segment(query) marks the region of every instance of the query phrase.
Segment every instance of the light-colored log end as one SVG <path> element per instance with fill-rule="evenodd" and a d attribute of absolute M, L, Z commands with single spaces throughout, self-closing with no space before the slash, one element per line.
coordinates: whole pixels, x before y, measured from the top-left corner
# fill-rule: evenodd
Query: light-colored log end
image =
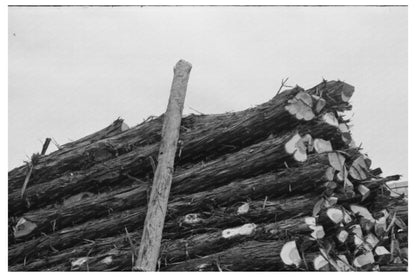
<path fill-rule="evenodd" d="M 238 236 L 247 236 L 252 234 L 256 228 L 257 227 L 256 224 L 252 223 L 250 223 L 239 227 L 227 229 L 223 230 L 222 235 L 223 238 L 230 238 Z"/>
<path fill-rule="evenodd" d="M 288 241 L 290 242 L 286 242 L 282 248 L 280 255 L 281 258 L 283 262 L 287 265 L 292 265 L 299 266 L 301 262 L 302 261 L 297 248 L 296 243 L 295 241 Z"/>
<path fill-rule="evenodd" d="M 360 268 L 369 264 L 373 264 L 375 262 L 374 257 L 372 253 L 373 252 L 366 252 L 366 253 L 359 256 L 354 259 L 353 264 L 356 267 Z"/>
<path fill-rule="evenodd" d="M 37 224 L 34 223 L 22 217 L 23 218 L 20 218 L 14 229 L 14 236 L 16 239 L 24 237 L 30 234 L 37 228 Z"/>
<path fill-rule="evenodd" d="M 334 208 L 329 208 L 326 212 L 326 213 L 328 217 L 332 222 L 336 224 L 340 223 L 343 219 L 344 218 L 344 214 L 342 210 L 338 208 L 332 207 Z"/>
<path fill-rule="evenodd" d="M 328 261 L 322 255 L 318 255 L 314 260 L 313 262 L 315 270 L 320 271 L 329 271 L 330 268 L 329 265 Z"/>

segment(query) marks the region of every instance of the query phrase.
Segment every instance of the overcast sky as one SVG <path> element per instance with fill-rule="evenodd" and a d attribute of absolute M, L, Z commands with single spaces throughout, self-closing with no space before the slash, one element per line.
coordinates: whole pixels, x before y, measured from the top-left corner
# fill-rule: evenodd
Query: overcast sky
<path fill-rule="evenodd" d="M 182 58 L 193 64 L 185 105 L 185 113 L 193 112 L 190 107 L 205 113 L 220 113 L 245 109 L 264 102 L 273 97 L 278 89 L 282 78 L 289 77 L 289 84 L 309 88 L 319 83 L 323 77 L 328 80 L 339 79 L 355 85 L 356 91 L 352 99 L 353 109 L 353 138 L 361 144 L 376 166 L 380 166 L 386 174 L 403 174 L 407 180 L 407 54 L 407 8 L 403 7 L 162 7 L 132 7 L 14 8 L 9 9 L 9 170 L 23 163 L 33 152 L 40 152 L 45 137 L 53 137 L 60 145 L 105 127 L 120 115 L 132 127 L 149 116 L 162 114 L 166 108 L 175 63 Z"/>

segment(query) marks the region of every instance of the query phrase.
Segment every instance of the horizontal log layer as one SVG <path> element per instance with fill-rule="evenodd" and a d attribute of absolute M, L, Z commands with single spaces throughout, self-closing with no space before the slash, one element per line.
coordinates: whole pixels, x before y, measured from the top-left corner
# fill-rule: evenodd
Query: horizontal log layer
<path fill-rule="evenodd" d="M 298 131 L 329 140 L 333 143 L 334 148 L 338 149 L 344 146 L 339 129 L 324 122 L 318 121 L 299 128 L 279 136 L 258 143 L 204 164 L 199 164 L 188 169 L 176 170 L 173 181 L 173 187 L 177 193 L 184 192 L 193 192 L 205 187 L 209 187 L 213 182 L 217 186 L 224 184 L 235 178 L 243 178 L 285 166 L 285 162 L 289 163 L 293 161 L 291 155 L 285 151 L 285 144 Z M 55 203 L 60 199 L 79 193 L 87 191 L 95 192 L 110 186 L 119 187 L 135 182 L 126 175 L 133 174 L 139 170 L 136 161 L 147 159 L 153 150 L 139 153 L 132 152 L 107 162 L 94 166 L 88 170 L 78 172 L 68 176 L 64 176 L 46 183 L 36 185 L 28 188 L 25 201 L 21 200 L 19 190 L 9 194 L 9 216 L 17 216 L 28 210 L 27 203 L 29 201 L 31 209 L 38 208 Z M 177 187 L 178 183 L 185 184 Z"/>
<path fill-rule="evenodd" d="M 197 214 L 198 222 L 190 223 L 183 217 L 168 219 L 165 224 L 164 233 L 164 241 L 179 239 L 186 236 L 194 236 L 195 233 L 219 230 L 223 228 L 232 227 L 244 224 L 248 222 L 259 223 L 274 221 L 279 220 L 281 226 L 285 226 L 290 225 L 291 219 L 286 222 L 284 219 L 299 215 L 306 215 L 313 206 L 313 199 L 317 199 L 312 195 L 304 196 L 293 196 L 287 199 L 275 200 L 265 202 L 261 201 L 251 202 L 249 211 L 244 214 L 238 214 L 238 207 L 234 206 L 227 208 L 223 208 L 213 211 L 207 211 Z M 87 253 L 91 255 L 101 255 L 106 253 L 115 247 L 120 248 L 126 248 L 129 244 L 125 234 L 117 236 L 99 239 L 95 242 L 77 246 L 63 251 L 57 255 L 53 255 L 44 259 L 39 259 L 27 264 L 24 270 L 33 270 L 59 263 L 64 263 L 77 257 L 81 257 Z M 141 235 L 140 231 L 130 232 L 130 237 L 134 243 L 140 242 Z M 296 233 L 295 229 L 287 228 L 286 232 L 280 232 L 279 236 L 286 236 L 292 233 Z M 17 270 L 23 266 L 21 265 L 14 268 Z M 31 261 L 29 256 L 28 261 Z"/>
<path fill-rule="evenodd" d="M 305 218 L 301 217 L 273 223 L 256 225 L 254 224 L 248 224 L 230 229 L 219 230 L 219 231 L 200 234 L 183 239 L 171 240 L 166 240 L 162 242 L 160 259 L 162 268 L 174 263 L 209 255 L 232 247 L 242 242 L 249 240 L 267 241 L 268 240 L 280 240 L 287 239 L 294 235 L 309 235 L 313 230 L 305 222 Z M 93 271 L 102 271 L 115 270 L 120 271 L 131 270 L 132 266 L 131 262 L 132 250 L 127 248 L 122 249 L 110 250 L 109 252 L 88 258 L 88 270 Z M 83 271 L 87 270 L 86 263 L 79 267 L 73 269 L 68 262 L 66 267 L 60 269 L 67 270 L 78 270 Z M 236 232 L 236 235 L 229 235 L 230 232 Z"/>
<path fill-rule="evenodd" d="M 193 259 L 176 265 L 167 266 L 162 269 L 164 271 L 242 271 L 270 271 L 293 270 L 293 268 L 286 266 L 280 257 L 280 253 L 285 241 L 262 242 L 254 241 L 250 241 L 218 253 L 212 254 L 205 257 Z"/>
<path fill-rule="evenodd" d="M 182 200 L 183 203 L 189 202 L 198 203 L 222 203 L 230 202 L 233 198 L 242 200 L 248 198 L 254 199 L 268 195 L 269 197 L 280 196 L 290 192 L 299 192 L 303 190 L 307 191 L 319 184 L 328 164 L 327 154 L 313 154 L 302 167 L 285 169 L 278 173 L 269 173 L 245 180 L 236 181 L 208 192 L 203 192 L 225 182 L 216 180 L 224 180 L 226 173 L 242 178 L 252 172 L 256 175 L 259 170 L 269 170 L 269 164 L 276 164 L 276 160 L 269 161 L 269 159 L 262 157 L 256 158 L 256 148 L 247 150 L 245 157 L 233 160 L 242 160 L 245 166 L 229 166 L 228 158 L 223 160 L 223 165 L 211 170 L 208 164 L 204 168 L 205 179 L 198 178 L 193 182 L 188 179 L 184 182 L 177 182 L 178 178 L 174 178 L 170 201 L 175 203 L 176 195 L 196 191 L 204 191 L 184 197 L 187 201 Z M 22 217 L 38 225 L 35 231 L 47 233 L 103 216 L 107 215 L 111 212 L 115 212 L 136 207 L 146 206 L 147 186 L 140 185 L 130 188 L 124 188 L 111 192 L 92 197 L 67 205 L 61 205 L 56 208 L 42 209 L 26 213 Z M 263 147 L 259 149 L 261 154 L 272 149 L 269 144 L 265 143 Z M 358 155 L 358 151 L 350 150 L 351 155 Z M 193 188 L 201 183 L 205 186 L 198 189 Z M 306 182 L 310 182 L 311 186 L 304 186 Z M 190 190 L 184 190 L 182 186 L 187 186 Z M 240 154 L 236 153 L 231 156 Z"/>
<path fill-rule="evenodd" d="M 220 115 L 194 116 L 183 119 L 183 127 L 187 130 L 181 134 L 182 147 L 181 154 L 175 164 L 181 164 L 199 161 L 210 157 L 214 157 L 244 147 L 262 140 L 272 133 L 278 133 L 283 130 L 289 130 L 297 125 L 298 121 L 285 110 L 286 101 L 303 89 L 297 87 L 291 90 L 283 92 L 270 101 L 251 109 L 245 111 Z M 89 145 L 77 148 L 73 151 L 59 151 L 55 154 L 43 157 L 33 170 L 29 187 L 36 184 L 52 180 L 64 174 L 70 174 L 80 170 L 89 168 L 96 164 L 133 151 L 137 153 L 152 150 L 146 155 L 157 157 L 158 144 L 151 144 L 160 139 L 161 119 L 159 118 L 150 122 L 146 122 L 117 136 L 98 141 Z M 313 93 L 325 89 L 327 97 L 334 97 L 350 86 L 342 82 L 331 81 L 317 86 L 306 92 Z M 23 181 L 27 170 L 23 166 L 9 173 L 9 191 L 17 189 Z M 137 161 L 143 172 L 149 172 L 150 166 L 147 160 Z M 333 108 L 343 110 L 348 109 L 349 105 L 334 105 L 326 107 L 323 111 Z M 154 145 L 149 149 L 144 145 Z"/>
<path fill-rule="evenodd" d="M 308 167 L 296 168 L 287 170 L 285 179 L 285 173 L 281 173 L 275 176 L 271 175 L 259 176 L 252 180 L 236 182 L 224 187 L 220 187 L 210 193 L 204 192 L 180 198 L 176 201 L 169 202 L 167 218 L 175 218 L 181 214 L 188 213 L 207 206 L 207 203 L 219 205 L 247 199 L 248 195 L 252 198 L 286 194 L 307 191 L 305 184 L 310 184 L 310 189 L 314 188 L 317 182 L 322 181 L 322 176 L 326 168 L 323 164 L 313 164 Z M 95 220 L 56 232 L 47 237 L 43 237 L 24 243 L 18 244 L 9 249 L 9 258 L 12 260 L 21 255 L 29 255 L 29 251 L 39 251 L 44 248 L 51 245 L 56 248 L 61 248 L 70 247 L 75 244 L 84 239 L 92 239 L 100 237 L 110 236 L 123 230 L 124 227 L 131 228 L 140 228 L 144 218 L 146 207 L 142 207 L 118 213 L 116 213 L 106 218 Z M 212 224 L 218 224 L 214 221 L 222 218 L 211 217 Z M 319 160 L 319 157 L 324 160 L 321 155 L 317 155 L 310 160 Z M 291 215 L 287 211 L 283 209 L 282 214 Z M 236 188 L 241 192 L 235 192 Z M 298 180 L 298 185 L 294 184 Z M 206 222 L 205 219 L 200 222 Z"/>
<path fill-rule="evenodd" d="M 236 211 L 239 207 L 224 208 L 214 211 L 198 213 L 196 216 L 197 220 L 191 224 L 184 219 L 187 217 L 176 217 L 168 220 L 165 225 L 164 238 L 170 240 L 192 235 L 196 233 L 207 232 L 220 228 L 227 228 L 251 222 L 260 223 L 277 221 L 282 224 L 285 224 L 282 220 L 296 216 L 309 215 L 318 198 L 310 195 L 294 196 L 279 200 L 250 202 L 249 208 L 246 214 L 238 214 Z M 129 244 L 124 235 L 102 239 L 96 239 L 96 241 L 90 244 L 81 245 L 65 250 L 54 256 L 43 259 L 39 259 L 29 263 L 24 270 L 38 270 L 43 267 L 61 263 L 67 263 L 69 260 L 84 256 L 88 253 L 91 255 L 100 255 L 109 251 L 115 247 L 120 248 L 127 247 Z M 360 201 L 360 197 L 355 197 L 351 199 L 339 199 L 338 203 L 345 205 L 356 201 Z M 132 232 L 130 235 L 135 244 L 140 240 L 140 232 Z M 377 180 L 368 185 L 374 188 L 384 183 L 384 180 Z M 380 201 L 375 201 L 381 204 L 373 209 L 384 209 Z M 28 251 L 35 245 L 26 245 L 26 251 Z M 23 270 L 21 265 L 16 265 L 15 270 Z M 367 205 L 374 203 L 373 199 L 367 200 Z M 288 230 L 290 235 L 291 231 L 286 224 L 285 235 Z M 37 252 L 38 255 L 45 256 L 47 253 Z M 27 261 L 31 261 L 30 255 Z"/>
<path fill-rule="evenodd" d="M 29 186 L 37 182 L 42 182 L 43 176 L 47 176 L 47 178 L 55 178 L 61 173 L 67 171 L 60 167 L 67 167 L 71 168 L 75 167 L 86 158 L 81 152 L 88 147 L 88 146 L 106 138 L 112 137 L 124 132 L 129 128 L 127 126 L 122 119 L 118 119 L 105 128 L 87 136 L 72 142 L 67 143 L 63 145 L 56 151 L 44 156 L 40 156 L 38 161 L 34 166 L 30 180 L 28 184 Z M 8 180 L 9 192 L 21 188 L 22 185 L 26 176 L 27 166 L 23 165 L 12 170 L 8 173 Z M 80 153 L 75 156 L 74 153 Z M 70 158 L 76 156 L 79 158 Z"/>
<path fill-rule="evenodd" d="M 191 212 L 195 212 L 203 208 L 198 200 L 198 196 L 195 194 L 195 201 L 192 201 L 193 195 L 175 202 L 171 202 L 168 208 L 169 212 L 165 226 L 165 236 L 172 238 L 187 236 L 200 232 L 206 232 L 208 228 L 222 228 L 239 225 L 249 222 L 260 223 L 267 222 L 267 220 L 280 220 L 301 215 L 306 215 L 310 213 L 317 200 L 311 195 L 295 196 L 270 202 L 259 201 L 257 202 L 250 202 L 249 209 L 246 214 L 236 214 L 237 207 L 231 206 L 231 208 L 222 208 L 215 210 L 208 209 L 194 216 L 198 219 L 190 224 L 185 217 L 181 216 Z M 70 247 L 86 239 L 94 239 L 111 235 L 121 231 L 125 228 L 132 230 L 140 228 L 143 222 L 146 209 L 142 208 L 123 212 L 101 220 L 93 220 L 82 225 L 56 232 L 47 237 L 43 237 L 15 245 L 9 249 L 9 263 L 16 263 L 22 260 L 25 256 L 29 257 L 33 254 L 43 255 L 42 250 L 48 251 L 50 246 L 61 250 L 67 247 Z M 355 201 L 359 201 L 360 197 L 344 201 L 346 202 Z M 253 191 L 248 184 L 245 188 L 247 192 Z M 212 193 L 212 198 L 222 194 Z M 342 203 L 344 202 L 341 198 L 338 202 Z M 200 194 L 199 198 L 204 201 Z M 234 201 L 240 199 L 236 197 Z M 220 203 L 220 199 L 215 200 Z"/>
<path fill-rule="evenodd" d="M 196 214 L 198 221 L 191 224 L 183 217 L 191 211 L 184 210 L 179 214 L 173 218 L 167 217 L 164 229 L 164 235 L 173 238 L 188 236 L 200 232 L 205 232 L 211 228 L 221 228 L 231 226 L 237 226 L 248 222 L 261 223 L 271 220 L 288 218 L 302 214 L 306 215 L 311 209 L 303 209 L 308 203 L 313 206 L 310 199 L 299 196 L 274 202 L 270 202 L 263 208 L 263 201 L 253 202 L 250 206 L 249 213 L 237 215 L 238 207 L 220 208 L 212 211 L 206 210 Z M 146 208 L 141 208 L 122 212 L 103 219 L 90 221 L 84 224 L 58 231 L 52 234 L 14 245 L 9 248 L 9 264 L 12 265 L 23 261 L 26 256 L 27 261 L 32 257 L 47 255 L 51 250 L 50 246 L 60 251 L 86 241 L 84 239 L 97 239 L 101 237 L 108 237 L 120 233 L 124 233 L 125 227 L 129 230 L 137 230 L 141 228 L 145 218 Z M 172 204 L 170 203 L 168 209 Z"/>

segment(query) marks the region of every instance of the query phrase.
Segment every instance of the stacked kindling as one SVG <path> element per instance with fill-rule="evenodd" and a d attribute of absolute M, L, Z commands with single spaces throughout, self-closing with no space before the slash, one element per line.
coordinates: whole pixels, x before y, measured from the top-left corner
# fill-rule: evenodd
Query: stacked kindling
<path fill-rule="evenodd" d="M 351 109 L 349 101 L 354 91 L 352 86 L 340 81 L 325 81 L 308 90 L 298 87 L 279 93 L 268 102 L 244 111 L 214 115 L 191 115 L 183 118 L 158 268 L 162 271 L 327 270 L 345 271 L 358 270 L 407 270 L 407 203 L 405 199 L 391 197 L 386 187 L 387 182 L 400 179 L 398 175 L 381 178 L 382 170 L 371 168 L 371 160 L 354 144 L 344 112 Z M 157 159 L 163 116 L 148 119 L 134 128 L 128 128 L 120 118 L 106 128 L 79 140 L 62 146 L 50 155 L 34 155 L 29 163 L 9 172 L 9 271 L 67 271 L 74 270 L 107 271 L 131 270 L 136 256 L 146 213 L 147 203 Z M 23 182 L 28 183 L 23 194 L 21 190 Z"/>

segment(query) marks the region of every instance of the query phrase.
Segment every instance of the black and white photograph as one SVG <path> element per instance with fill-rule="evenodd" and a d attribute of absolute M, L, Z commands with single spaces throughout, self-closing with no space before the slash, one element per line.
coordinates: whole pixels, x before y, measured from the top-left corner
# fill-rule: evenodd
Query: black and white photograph
<path fill-rule="evenodd" d="M 7 16 L 3 42 L 5 48 L 4 125 L 7 135 L 3 143 L 7 161 L 7 199 L 3 200 L 7 231 L 4 272 L 94 272 L 109 271 L 152 272 L 157 271 L 274 272 L 288 271 L 363 272 L 409 272 L 409 165 L 409 75 L 409 7 L 407 3 L 342 5 L 257 3 L 192 4 L 168 3 L 154 5 L 137 2 L 104 4 L 10 2 L 4 8 Z"/>

